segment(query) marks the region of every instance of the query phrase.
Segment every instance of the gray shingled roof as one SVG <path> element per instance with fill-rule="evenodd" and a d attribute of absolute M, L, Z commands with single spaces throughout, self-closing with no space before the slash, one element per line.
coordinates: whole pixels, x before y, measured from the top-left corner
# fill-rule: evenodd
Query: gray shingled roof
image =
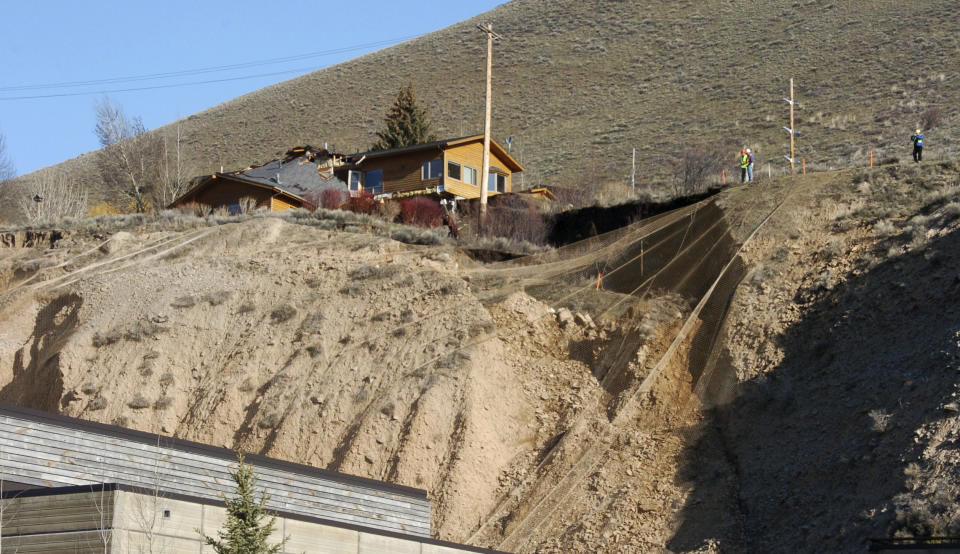
<path fill-rule="evenodd" d="M 302 198 L 307 194 L 333 188 L 347 191 L 347 184 L 335 177 L 325 178 L 318 173 L 316 164 L 301 157 L 297 157 L 285 163 L 281 160 L 274 160 L 262 166 L 233 173 L 232 177 L 275 188 L 287 193 Z"/>

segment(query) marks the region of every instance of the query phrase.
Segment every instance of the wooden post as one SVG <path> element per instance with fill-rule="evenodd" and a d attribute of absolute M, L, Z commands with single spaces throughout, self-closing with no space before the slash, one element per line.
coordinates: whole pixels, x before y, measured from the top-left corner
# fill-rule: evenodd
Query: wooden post
<path fill-rule="evenodd" d="M 802 172 L 805 176 L 806 173 L 805 164 L 805 158 L 803 158 L 802 161 Z"/>
<path fill-rule="evenodd" d="M 484 135 L 483 146 L 482 167 L 480 179 L 481 195 L 480 225 L 482 230 L 485 224 L 487 210 L 488 182 L 490 147 L 492 100 L 491 96 L 492 90 L 492 46 L 494 37 L 503 38 L 493 32 L 491 23 L 476 26 L 487 35 L 486 93 Z"/>
<path fill-rule="evenodd" d="M 795 170 L 794 166 L 795 154 L 795 141 L 794 137 L 795 133 L 794 118 L 794 83 L 793 78 L 790 78 L 790 154 L 791 174 Z"/>
<path fill-rule="evenodd" d="M 870 150 L 870 166 L 872 169 L 873 165 L 873 150 Z"/>
<path fill-rule="evenodd" d="M 635 162 L 636 154 L 636 150 L 634 147 L 632 150 L 632 160 L 631 183 L 632 191 L 635 195 L 635 182 L 636 166 Z"/>

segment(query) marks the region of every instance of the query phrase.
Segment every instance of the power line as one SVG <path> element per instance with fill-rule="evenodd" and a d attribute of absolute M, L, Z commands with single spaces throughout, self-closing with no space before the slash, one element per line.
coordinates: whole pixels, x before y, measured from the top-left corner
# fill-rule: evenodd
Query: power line
<path fill-rule="evenodd" d="M 256 78 L 311 71 L 315 71 L 323 68 L 322 66 L 315 66 L 311 67 L 301 68 L 282 71 L 234 77 L 191 82 L 128 88 L 104 90 L 96 90 L 80 92 L 56 93 L 52 94 L 5 97 L 0 97 L 0 101 L 7 101 L 64 97 L 79 96 L 111 93 L 140 91 L 171 88 L 233 81 Z"/>
<path fill-rule="evenodd" d="M 313 52 L 291 56 L 217 66 L 213 66 L 179 71 L 148 74 L 92 80 L 0 87 L 0 92 L 27 91 L 124 83 L 197 75 L 283 63 L 343 53 L 352 51 L 391 45 L 417 37 L 414 35 L 327 50 Z"/>

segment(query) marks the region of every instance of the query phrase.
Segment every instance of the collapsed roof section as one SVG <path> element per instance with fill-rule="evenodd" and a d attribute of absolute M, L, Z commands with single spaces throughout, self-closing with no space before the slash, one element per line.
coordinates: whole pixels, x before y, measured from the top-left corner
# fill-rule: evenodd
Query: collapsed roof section
<path fill-rule="evenodd" d="M 328 189 L 346 190 L 346 183 L 336 177 L 334 172 L 345 164 L 346 157 L 329 151 L 324 148 L 315 148 L 309 145 L 294 148 L 286 152 L 284 156 L 261 165 L 250 166 L 235 172 L 221 172 L 203 176 L 194 180 L 194 187 L 172 203 L 171 207 L 197 200 L 203 189 L 215 181 L 231 181 L 269 190 L 275 195 L 295 201 L 294 206 L 313 206 L 322 191 Z"/>

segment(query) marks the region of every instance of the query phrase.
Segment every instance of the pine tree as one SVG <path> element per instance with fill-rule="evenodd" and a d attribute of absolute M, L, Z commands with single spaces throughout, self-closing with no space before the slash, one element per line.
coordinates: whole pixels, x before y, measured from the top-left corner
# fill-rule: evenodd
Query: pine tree
<path fill-rule="evenodd" d="M 385 118 L 385 129 L 377 133 L 379 140 L 372 146 L 372 150 L 382 150 L 425 143 L 436 140 L 435 136 L 430 132 L 430 126 L 425 110 L 419 107 L 414 96 L 412 86 L 408 85 L 405 89 L 401 87 L 396 100 Z"/>
<path fill-rule="evenodd" d="M 270 496 L 262 492 L 259 499 L 254 498 L 257 479 L 250 465 L 245 464 L 243 454 L 238 452 L 237 469 L 230 474 L 236 485 L 236 497 L 226 500 L 227 518 L 224 529 L 218 532 L 219 540 L 204 535 L 204 543 L 212 547 L 217 554 L 278 554 L 288 539 L 284 538 L 279 544 L 269 545 L 267 540 L 273 531 L 276 518 L 269 515 L 265 509 L 265 505 Z M 263 521 L 268 516 L 269 520 Z"/>

